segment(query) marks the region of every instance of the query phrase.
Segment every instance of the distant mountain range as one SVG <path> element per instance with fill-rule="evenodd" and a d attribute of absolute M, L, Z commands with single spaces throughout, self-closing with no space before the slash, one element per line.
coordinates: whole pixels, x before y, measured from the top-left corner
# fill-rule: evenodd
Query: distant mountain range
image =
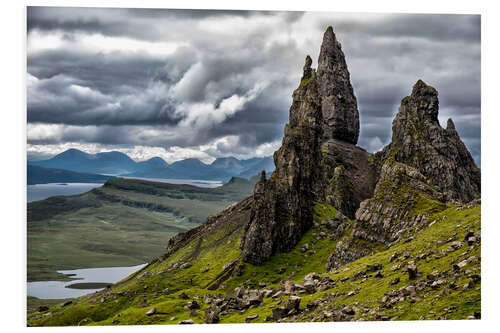
<path fill-rule="evenodd" d="M 73 175 L 78 179 L 82 178 L 103 177 L 103 174 L 116 176 L 150 178 L 183 179 L 215 180 L 226 181 L 235 176 L 248 179 L 264 170 L 269 173 L 274 170 L 274 162 L 271 156 L 267 157 L 260 157 L 243 160 L 231 157 L 218 158 L 210 164 L 206 164 L 196 158 L 189 158 L 169 164 L 160 157 L 156 157 L 140 162 L 136 162 L 127 155 L 123 153 L 115 151 L 91 154 L 75 149 L 69 149 L 47 160 L 35 161 L 28 161 L 28 183 L 46 179 L 53 179 L 53 175 L 62 175 L 61 171 L 64 170 L 79 173 Z M 54 182 L 70 182 L 70 180 L 54 180 Z M 40 167 L 46 169 L 33 169 L 33 167 Z M 29 176 L 36 174 L 36 178 Z M 48 175 L 43 175 L 44 171 Z"/>

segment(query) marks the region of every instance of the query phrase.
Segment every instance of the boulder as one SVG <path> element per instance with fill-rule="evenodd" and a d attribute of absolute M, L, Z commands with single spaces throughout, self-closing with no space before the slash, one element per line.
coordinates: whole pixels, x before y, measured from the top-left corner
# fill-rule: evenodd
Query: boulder
<path fill-rule="evenodd" d="M 196 300 L 194 300 L 192 301 L 187 303 L 186 308 L 187 309 L 191 310 L 195 310 L 200 309 L 200 305 L 198 304 Z"/>
<path fill-rule="evenodd" d="M 408 263 L 408 267 L 407 267 L 409 279 L 411 280 L 416 278 L 418 273 L 418 270 L 414 262 L 413 261 Z"/>
<path fill-rule="evenodd" d="M 283 318 L 288 314 L 289 310 L 288 310 L 284 307 L 278 307 L 272 309 L 272 318 L 276 321 L 277 321 Z"/>
<path fill-rule="evenodd" d="M 300 297 L 296 296 L 290 296 L 288 300 L 286 300 L 284 306 L 288 311 L 295 310 L 299 310 L 301 299 Z"/>
<path fill-rule="evenodd" d="M 205 310 L 205 315 L 204 319 L 207 324 L 218 323 L 219 321 L 219 317 L 220 309 L 219 309 L 215 307 L 211 307 Z"/>
<path fill-rule="evenodd" d="M 303 286 L 306 291 L 311 294 L 316 292 L 316 288 L 315 283 L 310 280 L 307 280 L 304 284 Z"/>
<path fill-rule="evenodd" d="M 400 278 L 398 277 L 393 279 L 392 279 L 389 284 L 390 285 L 394 285 L 399 283 L 400 282 Z"/>
<path fill-rule="evenodd" d="M 190 298 L 189 297 L 185 292 L 181 292 L 177 297 L 177 299 L 182 299 L 186 300 Z"/>
<path fill-rule="evenodd" d="M 245 322 L 247 323 L 252 321 L 258 318 L 259 316 L 256 314 L 248 316 L 245 318 Z"/>

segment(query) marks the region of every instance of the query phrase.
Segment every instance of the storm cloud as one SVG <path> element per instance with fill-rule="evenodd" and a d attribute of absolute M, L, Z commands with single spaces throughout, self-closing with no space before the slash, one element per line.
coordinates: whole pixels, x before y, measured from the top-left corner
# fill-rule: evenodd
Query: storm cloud
<path fill-rule="evenodd" d="M 441 124 L 452 116 L 460 135 L 480 165 L 480 119 L 481 97 L 480 74 L 480 17 L 476 15 L 396 14 L 368 14 L 309 12 L 225 11 L 189 10 L 29 7 L 27 21 L 27 44 L 28 66 L 27 83 L 28 155 L 35 157 L 47 157 L 73 146 L 91 152 L 116 149 L 130 154 L 133 158 L 142 159 L 158 155 L 170 162 L 187 157 L 196 157 L 208 162 L 219 156 L 249 157 L 271 155 L 280 145 L 293 91 L 298 86 L 305 55 L 317 59 L 323 33 L 328 25 L 332 25 L 345 53 L 360 111 L 361 133 L 358 145 L 374 153 L 390 141 L 392 120 L 403 97 L 407 96 L 419 78 L 439 90 Z"/>

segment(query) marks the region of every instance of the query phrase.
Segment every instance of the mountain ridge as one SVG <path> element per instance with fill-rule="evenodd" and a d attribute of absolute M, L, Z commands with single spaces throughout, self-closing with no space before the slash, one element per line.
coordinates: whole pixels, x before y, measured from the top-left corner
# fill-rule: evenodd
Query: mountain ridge
<path fill-rule="evenodd" d="M 28 161 L 28 165 L 36 166 L 53 169 L 58 169 L 76 172 L 96 174 L 108 174 L 129 177 L 158 178 L 186 179 L 217 180 L 227 181 L 234 176 L 249 179 L 263 170 L 269 172 L 275 169 L 271 157 L 260 157 L 240 160 L 234 157 L 228 157 L 216 158 L 211 164 L 206 164 L 195 158 L 190 158 L 174 162 L 170 164 L 160 157 L 154 157 L 144 161 L 135 162 L 126 154 L 115 151 L 89 154 L 77 149 L 71 148 L 47 160 Z"/>

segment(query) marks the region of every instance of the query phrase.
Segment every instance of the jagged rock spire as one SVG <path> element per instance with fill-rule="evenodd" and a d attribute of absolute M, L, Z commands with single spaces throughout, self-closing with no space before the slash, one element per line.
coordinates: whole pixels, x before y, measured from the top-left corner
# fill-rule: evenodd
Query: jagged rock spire
<path fill-rule="evenodd" d="M 452 131 L 456 131 L 456 129 L 453 121 L 452 118 L 449 118 L 447 122 L 447 126 L 446 129 L 451 132 Z"/>
<path fill-rule="evenodd" d="M 350 82 L 350 76 L 340 42 L 338 42 L 331 26 L 329 26 L 324 34 L 318 61 L 317 75 L 318 91 L 321 98 L 321 104 L 323 120 L 323 135 L 324 139 L 336 139 L 356 144 L 359 136 L 359 115 L 357 105 L 357 101 Z"/>
<path fill-rule="evenodd" d="M 438 119 L 439 103 L 437 90 L 419 79 L 413 87 L 411 95 L 403 98 L 397 114 L 392 125 L 392 143 L 383 150 L 386 155 L 394 154 L 396 161 L 407 164 L 418 169 L 423 175 L 427 177 L 430 184 L 435 185 L 443 194 L 443 200 L 448 201 L 452 200 L 466 202 L 480 197 L 481 179 L 480 171 L 475 164 L 467 148 L 460 138 L 452 120 L 448 119 L 447 128 L 443 129 L 440 125 Z"/>
<path fill-rule="evenodd" d="M 312 60 L 310 56 L 308 54 L 306 57 L 305 64 L 303 68 L 303 76 L 301 80 L 305 80 L 310 78 L 312 75 L 312 70 L 311 66 L 312 64 Z"/>

